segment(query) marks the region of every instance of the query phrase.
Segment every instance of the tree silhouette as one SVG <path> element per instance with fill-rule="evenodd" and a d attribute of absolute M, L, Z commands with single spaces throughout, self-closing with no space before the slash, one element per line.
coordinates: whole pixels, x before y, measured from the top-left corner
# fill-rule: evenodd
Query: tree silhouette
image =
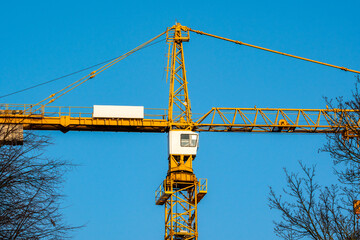
<path fill-rule="evenodd" d="M 64 223 L 62 215 L 60 211 L 60 204 L 63 197 L 61 190 L 64 174 L 70 169 L 71 165 L 67 162 L 62 160 L 49 158 L 45 154 L 45 148 L 51 144 L 49 137 L 38 135 L 32 132 L 27 131 L 22 135 L 22 128 L 14 124 L 4 124 L 0 126 L 0 239 L 63 239 L 71 237 L 71 232 L 76 228 Z"/>
<path fill-rule="evenodd" d="M 269 204 L 270 208 L 280 211 L 282 220 L 274 222 L 276 235 L 287 240 L 305 239 L 324 240 L 351 240 L 360 239 L 356 216 L 353 212 L 353 201 L 359 196 L 360 190 L 357 184 L 349 184 L 341 187 L 334 185 L 324 187 L 318 184 L 315 179 L 315 167 L 307 167 L 300 162 L 302 173 L 289 173 L 286 169 L 285 172 L 287 185 L 283 190 L 283 194 L 277 195 L 271 187 L 270 189 Z"/>

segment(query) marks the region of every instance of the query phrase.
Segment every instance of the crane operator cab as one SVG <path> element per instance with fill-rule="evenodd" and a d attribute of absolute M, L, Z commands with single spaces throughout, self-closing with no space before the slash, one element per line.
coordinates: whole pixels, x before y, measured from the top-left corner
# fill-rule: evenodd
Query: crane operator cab
<path fill-rule="evenodd" d="M 194 159 L 197 153 L 199 136 L 199 134 L 198 133 L 191 131 L 177 130 L 173 130 L 175 131 L 169 131 L 169 136 L 168 134 L 169 140 L 169 155 L 192 155 Z"/>

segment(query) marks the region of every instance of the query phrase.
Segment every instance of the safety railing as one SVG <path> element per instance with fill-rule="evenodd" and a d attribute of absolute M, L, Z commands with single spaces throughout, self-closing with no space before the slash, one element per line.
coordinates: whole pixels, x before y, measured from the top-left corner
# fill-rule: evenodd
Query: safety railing
<path fill-rule="evenodd" d="M 163 184 L 162 182 L 156 190 L 155 193 L 155 202 L 157 202 L 161 197 L 164 193 L 165 191 L 163 185 Z"/>
<path fill-rule="evenodd" d="M 171 184 L 166 184 L 166 181 L 163 181 L 156 190 L 155 193 L 155 202 L 158 202 L 165 194 L 170 195 L 172 192 L 172 188 Z"/>
<path fill-rule="evenodd" d="M 207 193 L 207 179 L 203 178 L 199 178 L 198 181 L 198 192 L 201 193 Z"/>
<path fill-rule="evenodd" d="M 76 118 L 91 118 L 93 113 L 93 107 L 77 107 L 55 106 L 42 106 L 39 108 L 38 106 L 34 107 L 34 112 L 33 109 L 33 105 L 27 104 L 0 104 L 0 113 L 6 114 L 17 115 L 21 114 L 22 115 L 33 115 L 45 117 L 55 117 L 68 116 Z M 155 108 L 145 108 L 144 111 L 145 111 L 144 116 L 148 119 L 158 119 L 167 120 L 167 109 Z"/>

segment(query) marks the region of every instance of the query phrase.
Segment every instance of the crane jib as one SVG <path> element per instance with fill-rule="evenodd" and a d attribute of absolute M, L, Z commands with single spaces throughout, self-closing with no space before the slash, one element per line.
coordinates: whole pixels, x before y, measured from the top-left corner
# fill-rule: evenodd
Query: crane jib
<path fill-rule="evenodd" d="M 277 133 L 341 133 L 344 139 L 359 138 L 356 133 L 359 129 L 358 111 L 342 109 L 294 109 L 272 108 L 213 108 L 204 114 L 192 113 L 188 91 L 183 42 L 190 42 L 190 32 L 223 40 L 245 46 L 347 71 L 357 73 L 358 71 L 297 56 L 218 36 L 189 28 L 178 23 L 165 31 L 130 51 L 116 58 L 109 60 L 102 66 L 39 102 L 31 105 L 21 104 L 0 104 L 0 144 L 23 144 L 23 130 L 50 130 L 66 132 L 71 131 L 141 132 L 150 132 L 169 133 L 168 171 L 166 177 L 155 192 L 155 204 L 160 205 L 165 205 L 165 239 L 198 239 L 197 205 L 207 193 L 207 180 L 195 177 L 192 165 L 197 153 L 199 138 L 199 132 L 254 132 Z M 151 109 L 140 106 L 110 106 L 96 105 L 92 107 L 54 107 L 48 105 L 57 99 L 90 80 L 128 56 L 154 43 L 155 39 L 165 35 L 168 46 L 166 74 L 169 81 L 169 100 L 167 109 Z M 21 90 L 11 94 L 25 91 Z"/>

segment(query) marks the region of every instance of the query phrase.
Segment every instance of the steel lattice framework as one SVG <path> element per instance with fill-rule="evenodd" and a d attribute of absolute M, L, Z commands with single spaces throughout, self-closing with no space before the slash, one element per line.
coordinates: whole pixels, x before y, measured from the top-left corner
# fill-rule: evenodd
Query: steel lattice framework
<path fill-rule="evenodd" d="M 111 61 L 105 65 L 34 105 L 6 104 L 0 104 L 0 126 L 20 126 L 20 130 L 58 130 L 63 132 L 74 131 L 146 132 L 165 132 L 186 130 L 200 132 L 252 132 L 305 133 L 342 133 L 346 137 L 352 137 L 353 133 L 349 129 L 350 123 L 352 131 L 359 129 L 359 122 L 351 122 L 351 116 L 360 114 L 352 110 L 328 109 L 292 109 L 270 108 L 213 108 L 204 114 L 192 113 L 188 91 L 184 56 L 183 43 L 190 40 L 190 32 L 208 36 L 254 48 L 351 72 L 360 73 L 357 71 L 268 49 L 191 29 L 178 23 L 164 32 L 125 54 Z M 169 100 L 168 109 L 145 109 L 145 117 L 141 119 L 117 118 L 94 118 L 92 108 L 80 107 L 53 107 L 48 104 L 94 77 L 131 54 L 141 49 L 165 34 L 168 47 L 168 53 L 167 78 L 170 83 Z M 195 156 L 191 155 L 168 155 L 168 171 L 165 179 L 155 193 L 155 201 L 157 205 L 165 205 L 165 240 L 198 240 L 198 229 L 197 225 L 198 217 L 197 209 L 199 201 L 207 194 L 207 180 L 195 178 L 192 163 Z"/>
<path fill-rule="evenodd" d="M 331 133 L 344 131 L 346 128 L 346 124 L 341 125 L 339 119 L 356 113 L 352 110 L 320 109 L 293 109 L 271 108 L 213 108 L 205 114 L 193 114 L 193 121 L 189 123 L 183 122 L 174 122 L 170 123 L 167 109 L 145 109 L 145 119 L 117 119 L 109 118 L 98 119 L 92 117 L 92 107 L 45 107 L 30 115 L 23 113 L 32 105 L 14 104 L 0 104 L 0 124 L 12 123 L 17 124 L 23 124 L 25 130 L 59 130 L 64 132 L 71 131 L 97 131 L 130 132 L 168 132 L 171 126 L 180 129 L 190 127 L 195 131 L 204 132 L 270 132 L 293 133 Z"/>
<path fill-rule="evenodd" d="M 191 123 L 191 109 L 187 86 L 187 82 L 186 75 L 184 55 L 183 46 L 182 42 L 187 42 L 190 40 L 189 31 L 183 31 L 183 27 L 180 25 L 176 25 L 175 28 L 170 29 L 167 33 L 167 42 L 169 46 L 168 55 L 168 69 L 170 64 L 170 72 L 168 71 L 168 76 L 170 79 L 169 104 L 169 108 L 168 121 L 176 123 L 181 122 Z"/>

